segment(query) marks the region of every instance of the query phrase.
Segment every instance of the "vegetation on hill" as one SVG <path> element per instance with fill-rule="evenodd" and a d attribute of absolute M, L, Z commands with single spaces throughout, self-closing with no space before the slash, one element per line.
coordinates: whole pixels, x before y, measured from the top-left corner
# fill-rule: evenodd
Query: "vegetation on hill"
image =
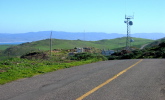
<path fill-rule="evenodd" d="M 161 42 L 165 42 L 165 38 L 161 38 L 163 39 L 159 39 L 157 40 L 152 42 L 145 47 L 151 47 L 159 45 Z"/>
<path fill-rule="evenodd" d="M 15 46 L 13 45 L 0 45 L 0 49 L 1 51 L 6 49 L 12 46 Z"/>
<path fill-rule="evenodd" d="M 99 44 L 100 44 L 104 46 L 105 46 L 106 49 L 106 45 L 108 48 L 111 44 L 111 48 L 109 49 L 113 48 L 111 49 L 120 49 L 124 47 L 125 47 L 126 39 L 126 37 L 122 37 L 122 38 L 111 39 L 107 40 L 109 39 L 97 41 L 94 43 Z M 153 42 L 154 40 L 145 39 L 139 38 L 133 38 L 135 37 L 131 38 L 135 41 L 133 42 L 131 42 L 131 46 L 133 47 L 140 48 L 142 45 Z"/>
<path fill-rule="evenodd" d="M 92 47 L 100 49 L 110 49 L 114 50 L 123 48 L 124 46 L 125 48 L 125 42 L 126 38 L 124 37 L 121 38 L 111 39 L 108 40 L 108 39 L 97 41 L 90 41 L 74 40 L 66 40 L 52 39 L 52 49 L 72 49 L 76 47 Z M 28 53 L 36 51 L 42 51 L 49 50 L 50 48 L 50 41 L 51 40 L 47 39 L 45 40 L 44 40 L 32 42 L 25 43 L 18 45 L 7 48 L 3 53 L 5 54 L 3 55 L 16 56 L 20 56 L 25 54 Z M 153 41 L 153 40 L 137 38 L 132 38 L 136 41 L 132 42 L 132 46 L 136 48 L 140 48 L 140 46 L 149 43 Z"/>
<path fill-rule="evenodd" d="M 157 45 L 150 47 L 144 48 L 146 49 L 138 50 L 130 51 L 122 50 L 121 52 L 117 52 L 113 54 L 114 55 L 108 57 L 109 61 L 111 58 L 111 60 L 114 59 L 134 59 L 149 58 L 165 58 L 165 42 L 162 42 Z"/>

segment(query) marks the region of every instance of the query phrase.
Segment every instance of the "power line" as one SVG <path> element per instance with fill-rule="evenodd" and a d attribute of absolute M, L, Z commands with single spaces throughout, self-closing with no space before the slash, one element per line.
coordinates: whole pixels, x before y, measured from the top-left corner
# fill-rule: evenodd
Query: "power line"
<path fill-rule="evenodd" d="M 52 56 L 52 32 L 51 30 L 50 37 L 50 56 Z"/>

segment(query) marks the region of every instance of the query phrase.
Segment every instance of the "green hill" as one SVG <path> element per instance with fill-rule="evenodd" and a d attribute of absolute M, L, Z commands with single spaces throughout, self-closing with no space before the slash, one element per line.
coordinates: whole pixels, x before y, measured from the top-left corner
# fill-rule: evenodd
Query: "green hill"
<path fill-rule="evenodd" d="M 52 39 L 52 49 L 72 49 L 76 47 L 92 47 L 100 49 L 111 49 L 113 50 L 125 47 L 126 36 L 121 38 L 112 39 L 108 39 L 97 41 L 90 41 L 74 40 L 64 40 L 56 39 Z M 25 43 L 18 45 L 10 47 L 5 50 L 4 49 L 4 54 L 7 55 L 20 56 L 27 53 L 35 51 L 42 51 L 49 50 L 50 48 L 50 40 L 48 39 L 44 40 L 42 40 L 38 41 Z M 148 43 L 153 42 L 153 40 L 138 38 L 133 38 L 134 40 L 134 42 L 132 42 L 132 46 L 138 48 L 139 48 L 143 45 Z"/>
<path fill-rule="evenodd" d="M 161 38 L 163 39 L 159 39 L 157 40 L 152 42 L 145 47 L 149 47 L 158 46 L 160 43 L 165 42 L 165 38 Z"/>
<path fill-rule="evenodd" d="M 127 51 L 123 50 L 120 52 L 116 52 L 109 57 L 108 59 L 112 59 L 110 60 L 115 59 L 135 59 L 150 58 L 165 58 L 165 38 L 163 38 L 158 40 L 157 40 L 148 44 L 145 48 L 141 49 L 138 50 L 138 49 L 131 51 Z"/>

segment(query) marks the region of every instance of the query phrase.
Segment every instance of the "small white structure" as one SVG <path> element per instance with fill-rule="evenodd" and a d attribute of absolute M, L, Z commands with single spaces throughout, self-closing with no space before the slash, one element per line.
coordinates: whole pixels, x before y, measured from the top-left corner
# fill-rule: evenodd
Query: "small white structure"
<path fill-rule="evenodd" d="M 114 53 L 114 50 L 102 50 L 101 54 L 107 56 L 108 56 Z"/>
<path fill-rule="evenodd" d="M 83 48 L 77 48 L 77 53 L 81 53 L 84 52 Z"/>

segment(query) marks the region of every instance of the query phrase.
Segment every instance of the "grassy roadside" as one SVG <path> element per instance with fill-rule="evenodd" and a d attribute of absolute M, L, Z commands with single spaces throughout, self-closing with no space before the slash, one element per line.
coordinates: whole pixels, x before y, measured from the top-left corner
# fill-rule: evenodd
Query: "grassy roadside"
<path fill-rule="evenodd" d="M 35 75 L 41 74 L 54 71 L 61 69 L 67 68 L 80 65 L 86 64 L 94 62 L 101 61 L 101 59 L 93 59 L 78 61 L 71 61 L 71 60 L 60 62 L 55 62 L 52 60 L 32 60 L 16 58 L 12 58 L 14 59 L 10 59 L 3 61 L 0 62 L 0 84 L 4 84 L 18 79 L 24 78 L 31 77 Z"/>

